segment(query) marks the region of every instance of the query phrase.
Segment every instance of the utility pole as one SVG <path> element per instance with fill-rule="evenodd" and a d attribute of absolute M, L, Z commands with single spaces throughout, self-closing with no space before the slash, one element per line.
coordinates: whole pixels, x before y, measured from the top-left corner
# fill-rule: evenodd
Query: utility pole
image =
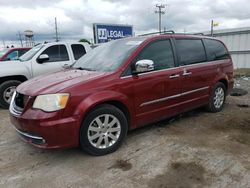
<path fill-rule="evenodd" d="M 22 38 L 20 31 L 18 31 L 18 37 L 20 41 L 21 45 L 21 47 L 23 47 Z"/>
<path fill-rule="evenodd" d="M 213 38 L 213 31 L 214 23 L 212 19 L 211 24 L 211 35 Z"/>
<path fill-rule="evenodd" d="M 56 37 L 55 35 L 56 41 L 57 43 L 59 41 L 58 32 L 57 22 L 57 18 L 55 16 L 55 33 Z"/>
<path fill-rule="evenodd" d="M 155 11 L 155 13 L 159 15 L 159 33 L 161 33 L 161 17 L 164 13 L 165 15 L 165 11 L 163 9 L 167 8 L 166 7 L 166 5 L 160 4 L 162 5 L 157 4 L 155 5 L 158 10 Z"/>
<path fill-rule="evenodd" d="M 3 46 L 5 49 L 5 43 L 4 39 L 2 39 Z"/>
<path fill-rule="evenodd" d="M 220 26 L 219 25 L 219 23 L 218 22 L 214 22 L 212 19 L 211 24 L 211 35 L 213 38 L 214 34 L 214 27 Z"/>

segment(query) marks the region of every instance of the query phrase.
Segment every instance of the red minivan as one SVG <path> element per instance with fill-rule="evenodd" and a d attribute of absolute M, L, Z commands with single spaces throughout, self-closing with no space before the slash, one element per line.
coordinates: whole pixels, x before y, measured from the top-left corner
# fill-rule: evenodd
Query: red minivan
<path fill-rule="evenodd" d="M 128 131 L 184 112 L 205 105 L 210 112 L 217 112 L 222 110 L 226 96 L 233 87 L 233 63 L 228 51 L 223 43 L 216 39 L 203 36 L 172 34 L 162 34 L 160 35 L 126 38 L 105 43 L 81 58 L 70 68 L 64 71 L 32 79 L 18 86 L 10 106 L 10 118 L 20 136 L 29 143 L 40 148 L 64 148 L 80 146 L 89 153 L 95 155 L 103 155 L 113 152 L 120 146 Z"/>

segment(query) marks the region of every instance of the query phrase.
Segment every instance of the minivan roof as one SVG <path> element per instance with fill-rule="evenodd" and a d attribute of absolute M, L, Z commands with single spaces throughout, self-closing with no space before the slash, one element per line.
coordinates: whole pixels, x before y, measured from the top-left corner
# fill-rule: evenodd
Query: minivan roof
<path fill-rule="evenodd" d="M 196 34 L 192 34 L 178 33 L 169 34 L 171 33 L 165 33 L 163 34 L 158 34 L 146 35 L 142 35 L 131 37 L 124 38 L 122 39 L 129 40 L 138 40 L 142 41 L 158 39 L 165 38 L 184 38 L 193 39 L 191 38 L 196 39 L 206 39 L 219 40 L 216 38 L 204 35 L 198 34 L 200 35 Z"/>

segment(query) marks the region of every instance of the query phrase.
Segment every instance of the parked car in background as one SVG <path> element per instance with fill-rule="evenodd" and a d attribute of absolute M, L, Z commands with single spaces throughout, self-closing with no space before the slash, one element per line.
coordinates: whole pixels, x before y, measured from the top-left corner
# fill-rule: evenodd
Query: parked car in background
<path fill-rule="evenodd" d="M 32 48 L 5 48 L 1 50 L 0 51 L 0 61 L 8 61 L 17 60 L 25 53 Z"/>
<path fill-rule="evenodd" d="M 22 138 L 29 143 L 41 148 L 63 148 L 81 146 L 85 151 L 95 155 L 102 155 L 110 153 L 119 148 L 129 129 L 134 129 L 150 123 L 156 122 L 161 120 L 198 107 L 205 106 L 211 112 L 218 112 L 222 110 L 227 95 L 233 87 L 233 65 L 231 57 L 225 45 L 220 41 L 210 37 L 174 34 L 166 34 L 162 35 L 121 39 L 106 43 L 94 49 L 75 63 L 71 69 L 30 80 L 18 86 L 10 105 L 11 121 Z"/>
<path fill-rule="evenodd" d="M 76 42 L 77 43 L 63 42 L 51 42 L 53 43 L 40 44 L 36 46 L 31 49 L 26 53 L 19 58 L 20 63 L 0 63 L 0 105 L 4 108 L 8 108 L 13 93 L 18 85 L 23 82 L 29 79 L 40 75 L 45 74 L 56 72 L 62 70 L 66 67 L 68 67 L 90 50 L 91 50 L 89 44 Z"/>

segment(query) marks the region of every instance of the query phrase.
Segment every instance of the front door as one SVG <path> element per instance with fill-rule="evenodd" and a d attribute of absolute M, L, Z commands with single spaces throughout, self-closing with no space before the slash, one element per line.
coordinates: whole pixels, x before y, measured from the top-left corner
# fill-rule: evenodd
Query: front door
<path fill-rule="evenodd" d="M 132 77 L 134 100 L 135 113 L 137 126 L 145 125 L 146 123 L 158 121 L 170 116 L 174 115 L 178 113 L 178 97 L 176 97 L 180 92 L 180 71 L 179 67 L 176 67 L 171 43 L 170 39 L 165 39 L 152 42 L 145 47 L 134 60 L 134 63 L 140 60 L 149 59 L 153 61 L 155 67 L 154 71 L 139 74 Z"/>
<path fill-rule="evenodd" d="M 47 74 L 63 70 L 63 65 L 67 64 L 70 65 L 71 63 L 67 49 L 65 45 L 59 44 L 61 45 L 54 45 L 49 47 L 43 51 L 43 52 L 39 55 L 46 54 L 49 56 L 49 60 L 42 63 L 38 63 L 37 60 L 33 60 L 32 64 L 33 66 L 33 77 L 43 74 Z"/>

